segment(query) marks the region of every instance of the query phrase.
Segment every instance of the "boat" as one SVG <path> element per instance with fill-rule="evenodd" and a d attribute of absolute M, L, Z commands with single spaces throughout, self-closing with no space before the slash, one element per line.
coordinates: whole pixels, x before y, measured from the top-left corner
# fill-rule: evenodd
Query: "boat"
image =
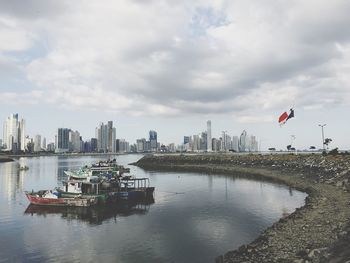
<path fill-rule="evenodd" d="M 62 197 L 58 191 L 46 190 L 39 190 L 41 191 L 33 192 L 35 191 L 29 192 L 25 192 L 26 196 L 30 202 L 30 203 L 35 205 L 54 206 L 66 206 L 83 207 L 87 207 L 91 206 L 96 205 L 98 201 L 96 197 L 84 197 L 80 195 L 73 197 L 65 198 L 67 197 Z"/>
<path fill-rule="evenodd" d="M 71 180 L 63 181 L 63 187 L 56 190 L 61 194 L 62 197 L 72 197 L 80 195 L 84 197 L 96 197 L 100 203 L 104 203 L 108 201 L 119 200 L 119 199 L 126 200 L 139 200 L 147 198 L 153 197 L 154 189 L 156 188 L 150 186 L 149 178 L 136 178 L 130 175 L 125 177 L 119 176 L 110 178 L 93 176 L 88 179 L 90 180 Z"/>

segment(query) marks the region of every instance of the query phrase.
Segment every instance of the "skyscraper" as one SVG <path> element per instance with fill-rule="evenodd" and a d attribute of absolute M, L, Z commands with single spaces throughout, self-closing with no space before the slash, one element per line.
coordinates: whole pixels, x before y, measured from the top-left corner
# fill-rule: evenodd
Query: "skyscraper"
<path fill-rule="evenodd" d="M 34 138 L 34 152 L 40 152 L 41 150 L 41 135 L 36 135 Z"/>
<path fill-rule="evenodd" d="M 247 133 L 244 129 L 240 137 L 239 144 L 239 151 L 242 152 L 248 151 L 247 150 Z"/>
<path fill-rule="evenodd" d="M 157 139 L 157 132 L 153 130 L 150 130 L 149 133 L 149 138 L 151 149 L 151 151 L 157 151 L 157 144 L 158 146 Z"/>
<path fill-rule="evenodd" d="M 211 128 L 211 122 L 209 119 L 207 122 L 207 151 L 210 152 L 212 151 L 212 143 Z"/>
<path fill-rule="evenodd" d="M 58 132 L 56 139 L 56 147 L 55 152 L 57 153 L 61 153 L 68 152 L 69 150 L 69 133 L 70 129 L 66 128 L 60 128 L 59 127 Z"/>
<path fill-rule="evenodd" d="M 3 144 L 5 149 L 9 151 L 17 152 L 19 150 L 25 150 L 25 137 L 24 132 L 25 134 L 24 126 L 25 123 L 23 119 L 19 122 L 18 119 L 18 114 L 12 114 L 5 120 L 4 124 L 3 135 Z"/>
<path fill-rule="evenodd" d="M 110 153 L 116 152 L 116 128 L 113 127 L 113 122 L 111 121 L 107 121 L 109 122 L 105 125 L 104 123 L 100 123 L 98 127 L 96 128 L 97 146 L 99 152 L 112 152 Z"/>

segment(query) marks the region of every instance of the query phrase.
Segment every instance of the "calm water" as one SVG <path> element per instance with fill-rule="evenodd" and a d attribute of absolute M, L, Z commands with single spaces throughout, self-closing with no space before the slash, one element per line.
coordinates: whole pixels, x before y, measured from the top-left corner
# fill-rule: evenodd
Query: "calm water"
<path fill-rule="evenodd" d="M 37 208 L 29 205 L 23 191 L 28 190 L 51 189 L 60 184 L 65 179 L 64 170 L 78 168 L 83 165 L 92 163 L 108 157 L 40 157 L 36 158 L 21 158 L 18 162 L 0 164 L 0 262 L 94 262 L 98 261 L 103 262 L 213 262 L 216 256 L 238 247 L 255 239 L 261 231 L 275 222 L 285 213 L 289 213 L 304 204 L 305 194 L 280 185 L 228 177 L 189 173 L 146 172 L 141 169 L 131 166 L 131 173 L 139 177 L 149 177 L 152 185 L 156 187 L 153 204 L 134 204 L 95 209 Z M 116 156 L 118 162 L 125 165 L 142 157 L 134 155 Z M 29 171 L 18 171 L 19 164 L 29 166 Z"/>

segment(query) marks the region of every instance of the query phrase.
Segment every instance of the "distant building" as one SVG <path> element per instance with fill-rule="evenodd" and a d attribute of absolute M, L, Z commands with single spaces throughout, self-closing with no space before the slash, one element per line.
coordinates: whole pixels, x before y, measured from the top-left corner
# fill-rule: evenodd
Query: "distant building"
<path fill-rule="evenodd" d="M 42 150 L 41 147 L 41 135 L 36 135 L 34 138 L 34 152 L 40 152 Z"/>
<path fill-rule="evenodd" d="M 205 149 L 209 152 L 211 152 L 213 150 L 212 143 L 211 127 L 211 122 L 209 119 L 207 122 L 207 149 Z"/>
<path fill-rule="evenodd" d="M 192 144 L 192 149 L 194 152 L 198 152 L 200 149 L 200 136 L 198 135 L 193 135 Z"/>
<path fill-rule="evenodd" d="M 82 140 L 80 134 L 78 131 L 73 132 L 75 131 L 70 130 L 69 133 L 69 149 L 71 152 L 75 152 L 77 153 L 82 151 L 82 146 L 81 148 Z"/>
<path fill-rule="evenodd" d="M 170 143 L 168 146 L 168 151 L 171 152 L 176 152 L 175 144 L 174 143 Z"/>
<path fill-rule="evenodd" d="M 139 152 L 145 152 L 146 150 L 146 139 L 144 138 L 140 139 L 139 138 L 136 142 L 136 151 Z"/>
<path fill-rule="evenodd" d="M 47 144 L 47 151 L 50 152 L 54 152 L 55 150 L 55 144 L 54 143 L 51 143 Z"/>
<path fill-rule="evenodd" d="M 241 134 L 239 141 L 239 150 L 240 152 L 244 152 L 247 151 L 247 133 L 244 129 L 243 132 Z"/>
<path fill-rule="evenodd" d="M 55 152 L 57 153 L 61 153 L 68 152 L 69 150 L 69 133 L 70 129 L 66 128 L 59 128 L 58 131 L 56 139 L 56 147 Z"/>
<path fill-rule="evenodd" d="M 184 136 L 184 142 L 183 143 L 185 144 L 190 143 L 191 139 L 191 137 L 189 136 Z"/>
<path fill-rule="evenodd" d="M 198 150 L 203 151 L 207 151 L 207 134 L 206 132 L 202 132 L 201 134 L 200 141 L 200 149 Z"/>
<path fill-rule="evenodd" d="M 122 153 L 126 153 L 130 152 L 130 149 L 129 144 L 126 140 L 125 142 L 125 139 L 119 139 L 119 152 Z"/>
<path fill-rule="evenodd" d="M 156 152 L 158 147 L 157 134 L 157 132 L 153 130 L 150 130 L 149 133 L 149 138 L 151 150 L 152 152 Z"/>
<path fill-rule="evenodd" d="M 107 121 L 109 122 L 105 125 L 104 123 L 100 123 L 96 130 L 97 146 L 98 152 L 103 152 L 107 153 L 107 152 L 111 153 L 116 152 L 116 128 L 113 127 L 113 122 L 111 121 Z"/>
<path fill-rule="evenodd" d="M 212 150 L 216 152 L 217 152 L 221 151 L 221 147 L 222 143 L 220 139 L 213 138 L 212 141 Z"/>
<path fill-rule="evenodd" d="M 11 151 L 15 153 L 16 153 L 20 150 L 25 151 L 25 122 L 23 118 L 20 122 L 18 119 L 18 114 L 12 114 L 5 120 L 3 130 L 3 146 L 7 151 Z"/>
<path fill-rule="evenodd" d="M 234 152 L 239 152 L 239 140 L 238 136 L 233 136 L 232 139 L 232 150 L 236 151 Z"/>
<path fill-rule="evenodd" d="M 91 152 L 96 152 L 98 151 L 97 144 L 98 146 L 98 142 L 96 138 L 91 138 L 90 142 L 91 148 Z"/>
<path fill-rule="evenodd" d="M 42 147 L 41 148 L 46 151 L 47 149 L 47 145 L 45 136 L 42 141 Z"/>

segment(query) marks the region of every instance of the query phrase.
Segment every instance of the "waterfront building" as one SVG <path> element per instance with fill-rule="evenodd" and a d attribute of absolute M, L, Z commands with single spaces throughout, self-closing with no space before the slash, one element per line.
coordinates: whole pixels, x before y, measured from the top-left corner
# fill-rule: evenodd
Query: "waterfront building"
<path fill-rule="evenodd" d="M 113 121 L 107 121 L 109 122 L 105 125 L 102 121 L 96 129 L 97 146 L 98 152 L 105 152 L 105 153 L 109 152 L 111 153 L 116 152 L 116 128 L 113 127 Z"/>
<path fill-rule="evenodd" d="M 200 141 L 200 151 L 207 151 L 207 134 L 206 132 L 202 132 L 201 134 Z"/>
<path fill-rule="evenodd" d="M 228 135 L 226 131 L 224 131 L 222 132 L 221 143 L 221 151 L 228 151 L 232 149 L 232 143 L 231 136 Z"/>
<path fill-rule="evenodd" d="M 70 129 L 66 128 L 58 128 L 58 132 L 56 138 L 56 147 L 55 152 L 58 153 L 64 153 L 69 151 L 69 133 Z"/>
<path fill-rule="evenodd" d="M 211 122 L 209 119 L 207 122 L 207 151 L 210 152 L 211 152 L 213 148 L 212 145 L 211 127 Z"/>
<path fill-rule="evenodd" d="M 121 153 L 125 153 L 130 152 L 130 149 L 129 142 L 128 142 L 124 139 L 119 139 L 119 152 Z"/>
<path fill-rule="evenodd" d="M 47 144 L 47 151 L 50 152 L 54 152 L 55 150 L 55 144 L 54 143 L 51 143 Z"/>
<path fill-rule="evenodd" d="M 200 136 L 198 135 L 193 135 L 192 144 L 192 151 L 197 152 L 200 150 Z"/>
<path fill-rule="evenodd" d="M 247 151 L 247 145 L 248 147 L 247 140 L 247 133 L 244 129 L 240 136 L 239 143 L 239 150 L 240 152 L 244 152 Z"/>
<path fill-rule="evenodd" d="M 20 122 L 18 119 L 18 114 L 12 114 L 5 120 L 3 128 L 3 146 L 7 151 L 11 151 L 15 153 L 16 153 L 20 150 L 25 151 L 25 142 L 24 144 L 25 136 L 25 121 L 22 119 Z"/>
<path fill-rule="evenodd" d="M 168 146 L 168 151 L 171 152 L 176 152 L 175 144 L 174 143 L 170 143 Z"/>
<path fill-rule="evenodd" d="M 34 152 L 40 152 L 41 150 L 41 135 L 36 135 L 34 138 Z"/>
<path fill-rule="evenodd" d="M 258 142 L 255 136 L 251 135 L 253 136 L 250 136 L 250 142 L 249 140 L 250 146 L 250 151 L 255 152 L 259 151 L 258 150 Z"/>
<path fill-rule="evenodd" d="M 232 136 L 232 150 L 236 151 L 234 152 L 239 152 L 239 140 L 238 136 Z"/>
<path fill-rule="evenodd" d="M 139 138 L 136 142 L 136 151 L 139 152 L 145 152 L 146 150 L 146 139 L 144 138 L 140 139 Z"/>
<path fill-rule="evenodd" d="M 212 140 L 212 149 L 214 152 L 218 152 L 221 151 L 221 147 L 222 143 L 220 139 L 214 138 Z"/>
<path fill-rule="evenodd" d="M 70 130 L 69 133 L 69 149 L 71 152 L 75 152 L 77 153 L 82 151 L 82 146 L 81 148 L 82 140 L 80 134 L 78 131 L 73 132 L 75 131 Z"/>
<path fill-rule="evenodd" d="M 98 150 L 97 151 L 98 147 L 97 149 L 98 142 L 96 138 L 91 138 L 90 143 L 91 148 L 91 152 L 97 152 Z"/>
<path fill-rule="evenodd" d="M 152 152 L 156 152 L 158 149 L 157 133 L 156 131 L 152 130 L 150 130 L 149 133 L 149 138 L 151 149 Z"/>
<path fill-rule="evenodd" d="M 190 143 L 191 139 L 191 136 L 184 136 L 184 142 L 183 143 L 185 144 Z"/>
<path fill-rule="evenodd" d="M 42 141 L 42 149 L 46 151 L 47 150 L 47 146 L 46 139 L 45 136 Z"/>

